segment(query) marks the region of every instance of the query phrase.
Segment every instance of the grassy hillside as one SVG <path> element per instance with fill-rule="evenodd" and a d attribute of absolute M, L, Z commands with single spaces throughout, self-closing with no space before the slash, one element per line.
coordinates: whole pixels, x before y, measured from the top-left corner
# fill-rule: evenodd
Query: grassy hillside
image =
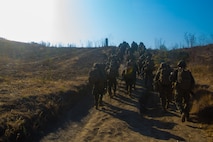
<path fill-rule="evenodd" d="M 189 60 L 188 67 L 192 72 L 194 76 L 197 85 L 195 89 L 194 90 L 195 94 L 193 103 L 193 107 L 191 111 L 193 113 L 197 113 L 197 114 L 202 121 L 211 122 L 212 122 L 213 118 L 213 44 L 205 46 L 186 49 L 186 51 L 189 55 Z"/>
<path fill-rule="evenodd" d="M 34 135 L 42 133 L 42 129 L 44 129 L 47 123 L 54 118 L 58 117 L 61 112 L 68 107 L 72 106 L 79 99 L 83 96 L 89 93 L 84 91 L 87 89 L 86 82 L 88 77 L 88 73 L 94 62 L 103 62 L 106 58 L 105 51 L 100 48 L 48 48 L 33 44 L 29 44 L 3 40 L 1 38 L 0 43 L 0 113 L 1 111 L 0 120 L 0 141 L 9 138 L 10 141 L 22 141 L 26 138 L 30 138 L 32 134 Z"/>
<path fill-rule="evenodd" d="M 43 47 L 36 44 L 32 44 L 16 42 L 0 39 L 0 122 L 0 141 L 9 138 L 10 141 L 24 141 L 25 139 L 37 134 L 42 133 L 42 131 L 48 122 L 59 116 L 61 112 L 65 111 L 69 107 L 79 100 L 83 96 L 88 94 L 86 81 L 88 77 L 88 73 L 94 62 L 105 62 L 107 58 L 110 48 L 53 48 Z M 212 76 L 213 66 L 213 45 L 210 45 L 202 47 L 198 47 L 187 49 L 179 49 L 166 52 L 167 51 L 151 50 L 157 68 L 161 61 L 167 61 L 175 68 L 179 59 L 186 59 L 188 66 L 195 78 L 197 87 L 194 91 L 195 93 L 193 104 L 192 112 L 195 113 L 203 119 L 207 118 L 211 118 L 209 112 L 212 111 L 213 103 L 213 99 L 212 95 L 213 89 L 213 80 Z"/>

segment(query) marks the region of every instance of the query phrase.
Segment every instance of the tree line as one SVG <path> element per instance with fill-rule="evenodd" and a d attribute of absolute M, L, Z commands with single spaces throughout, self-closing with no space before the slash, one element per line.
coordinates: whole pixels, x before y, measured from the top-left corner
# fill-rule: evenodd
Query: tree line
<path fill-rule="evenodd" d="M 184 34 L 184 43 L 176 43 L 170 47 L 169 48 L 169 49 L 186 48 L 191 48 L 197 46 L 203 46 L 208 44 L 213 43 L 213 34 L 211 34 L 208 36 L 204 34 L 196 35 L 198 34 L 186 32 Z M 87 42 L 83 43 L 81 43 L 80 47 L 88 47 L 86 48 L 93 47 L 104 47 L 108 46 L 108 38 L 103 38 L 97 41 L 93 41 L 89 40 Z M 52 44 L 49 42 L 42 41 L 38 43 L 34 42 L 30 42 L 33 44 L 37 44 L 46 47 L 77 47 L 76 44 L 72 43 L 68 43 L 66 44 L 62 43 Z M 155 48 L 158 49 L 165 51 L 169 50 L 165 43 L 165 39 L 164 41 L 161 37 L 160 39 L 155 39 Z M 137 46 L 134 44 L 138 44 L 134 41 L 133 46 Z M 138 46 L 140 44 L 139 42 Z M 107 39 L 107 44 L 106 42 Z"/>

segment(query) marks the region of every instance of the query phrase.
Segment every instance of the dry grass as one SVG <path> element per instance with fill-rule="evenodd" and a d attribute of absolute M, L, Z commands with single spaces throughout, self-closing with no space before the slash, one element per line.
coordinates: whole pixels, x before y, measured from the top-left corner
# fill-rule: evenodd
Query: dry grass
<path fill-rule="evenodd" d="M 213 64 L 210 64 L 207 62 L 212 61 L 213 61 L 213 58 L 209 52 L 212 52 L 208 46 L 201 50 L 201 46 L 196 49 L 195 47 L 194 52 L 190 51 L 191 54 L 190 59 L 191 59 L 189 64 L 188 67 L 191 71 L 195 79 L 196 83 L 196 88 L 195 86 L 194 93 L 195 95 L 193 99 L 191 113 L 197 114 L 199 121 L 206 123 L 212 123 L 213 121 L 213 80 L 212 76 L 213 70 Z M 198 53 L 201 58 L 202 55 L 202 60 L 197 60 L 193 57 L 197 56 Z"/>
<path fill-rule="evenodd" d="M 172 50 L 168 52 L 162 51 L 157 50 L 153 51 L 153 58 L 155 62 L 156 68 L 162 61 L 164 62 L 168 62 L 172 67 L 176 67 L 179 60 L 183 59 L 187 61 L 187 68 L 191 71 L 193 76 L 194 76 L 196 84 L 196 89 L 195 87 L 194 94 L 195 94 L 194 99 L 192 103 L 192 108 L 191 113 L 195 114 L 199 117 L 200 121 L 209 123 L 209 120 L 205 120 L 202 118 L 206 118 L 206 117 L 211 119 L 211 121 L 213 120 L 213 116 L 208 114 L 213 114 L 212 109 L 213 111 L 213 57 L 213 44 L 205 46 L 190 48 Z"/>
<path fill-rule="evenodd" d="M 209 90 L 213 91 L 213 76 L 212 78 L 213 72 L 213 64 L 212 66 L 208 65 L 202 65 L 196 64 L 198 65 L 189 65 L 189 67 L 191 71 L 192 72 L 195 79 L 196 79 L 196 83 L 207 87 Z"/>
<path fill-rule="evenodd" d="M 32 135 L 41 133 L 49 121 L 54 121 L 53 118 L 57 118 L 67 108 L 71 106 L 83 96 L 87 94 L 87 88 L 86 84 L 88 76 L 88 73 L 94 62 L 104 62 L 109 54 L 109 48 L 46 48 L 35 45 L 13 42 L 0 39 L 0 121 L 0 141 L 21 141 L 28 140 Z M 212 64 L 200 64 L 195 58 L 199 52 L 194 52 L 190 49 L 185 51 L 189 54 L 189 68 L 192 72 L 199 87 L 195 90 L 196 96 L 192 110 L 193 113 L 202 114 L 203 110 L 212 104 L 212 93 L 213 89 L 212 86 L 213 82 L 212 75 Z M 207 54 L 210 52 L 211 48 L 206 47 L 204 55 L 207 56 L 200 56 L 203 62 L 205 60 L 211 61 L 212 54 Z M 166 53 L 163 60 L 170 61 L 174 63 L 180 58 L 178 57 L 168 59 L 170 56 Z M 188 55 L 184 53 L 184 59 Z M 181 55 L 183 52 L 177 51 Z M 175 51 L 171 53 L 175 56 Z M 153 57 L 157 59 L 159 57 Z"/>
<path fill-rule="evenodd" d="M 34 135 L 40 134 L 48 123 L 59 117 L 61 113 L 78 101 L 82 96 L 87 95 L 87 84 L 88 73 L 94 62 L 103 62 L 105 59 L 105 54 L 101 48 L 44 48 L 36 45 L 26 44 L 8 41 L 0 39 L 0 44 L 0 113 L 0 141 L 27 141 Z"/>

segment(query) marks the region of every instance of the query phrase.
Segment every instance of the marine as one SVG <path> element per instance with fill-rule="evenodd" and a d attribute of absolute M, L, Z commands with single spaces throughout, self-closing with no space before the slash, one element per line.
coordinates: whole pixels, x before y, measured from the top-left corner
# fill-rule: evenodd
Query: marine
<path fill-rule="evenodd" d="M 98 109 L 100 105 L 101 107 L 103 104 L 103 96 L 106 92 L 107 84 L 107 77 L 105 69 L 106 65 L 105 64 L 95 63 L 93 66 L 93 67 L 89 73 L 89 85 L 90 85 L 92 89 L 92 93 L 94 97 L 95 105 L 96 109 Z"/>
<path fill-rule="evenodd" d="M 172 96 L 172 83 L 169 78 L 172 71 L 172 68 L 169 66 L 170 65 L 164 62 L 162 62 L 159 67 L 157 72 L 154 78 L 154 82 L 155 90 L 159 92 L 161 100 L 162 107 L 165 112 L 167 110 L 169 106 L 169 102 L 171 102 Z"/>
<path fill-rule="evenodd" d="M 186 68 L 186 63 L 184 60 L 180 60 L 177 65 L 178 66 L 178 70 L 177 68 L 170 77 L 173 82 L 175 82 L 175 86 L 176 92 L 175 100 L 177 105 L 177 107 L 181 114 L 181 118 L 182 122 L 185 122 L 185 120 L 189 121 L 190 102 L 190 95 L 195 85 L 195 81 L 193 75 L 192 77 L 192 73 Z"/>

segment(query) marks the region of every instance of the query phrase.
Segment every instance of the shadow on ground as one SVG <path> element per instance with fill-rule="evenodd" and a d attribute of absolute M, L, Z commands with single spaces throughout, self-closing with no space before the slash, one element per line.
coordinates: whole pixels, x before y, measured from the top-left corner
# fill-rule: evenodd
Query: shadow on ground
<path fill-rule="evenodd" d="M 159 103 L 159 99 L 157 95 L 153 93 L 146 91 L 146 89 L 142 88 L 136 88 L 133 92 L 132 96 L 137 99 L 138 99 L 138 102 L 132 99 L 128 96 L 127 95 L 118 94 L 116 97 L 112 98 L 127 105 L 138 107 L 140 113 L 124 109 L 105 102 L 105 106 L 102 110 L 102 111 L 115 117 L 121 120 L 126 122 L 129 126 L 129 128 L 136 132 L 140 133 L 142 135 L 160 140 L 166 140 L 173 139 L 182 141 L 186 140 L 184 138 L 180 137 L 169 132 L 168 130 L 172 129 L 177 124 L 173 122 L 164 122 L 152 119 L 153 117 L 157 117 L 170 116 L 175 115 L 174 113 L 170 112 L 162 113 Z M 138 84 L 141 85 L 141 80 L 137 80 L 140 81 Z M 119 88 L 124 89 L 123 85 Z M 147 117 L 143 117 L 143 115 L 149 116 Z"/>

